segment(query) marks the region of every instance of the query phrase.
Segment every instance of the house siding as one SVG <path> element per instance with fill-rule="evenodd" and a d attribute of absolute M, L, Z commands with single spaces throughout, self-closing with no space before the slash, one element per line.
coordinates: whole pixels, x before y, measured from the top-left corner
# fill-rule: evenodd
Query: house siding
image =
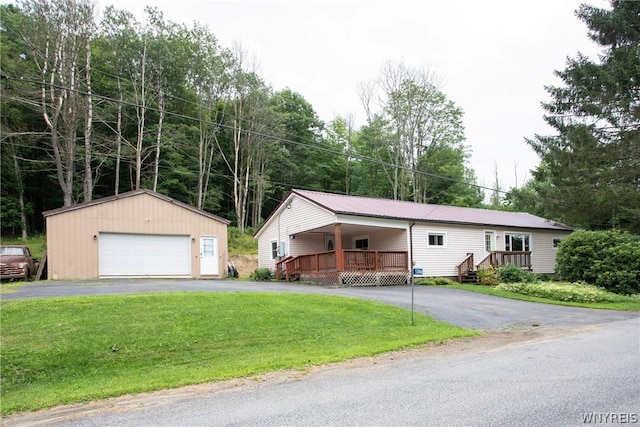
<path fill-rule="evenodd" d="M 300 255 L 326 251 L 326 236 L 333 236 L 332 224 L 341 223 L 342 249 L 355 249 L 354 240 L 360 238 L 369 238 L 368 249 L 384 251 L 410 251 L 409 223 L 414 221 L 385 217 L 376 217 L 349 213 L 359 209 L 360 205 L 345 205 L 342 212 L 336 214 L 292 192 L 257 234 L 260 267 L 275 268 L 275 261 L 271 259 L 270 242 L 278 240 L 287 242 L 287 255 Z M 485 246 L 485 232 L 489 231 L 493 233 L 495 251 L 505 251 L 505 233 L 529 234 L 532 266 L 533 272 L 551 274 L 555 269 L 555 258 L 557 250 L 553 248 L 553 238 L 561 238 L 570 234 L 570 230 L 558 230 L 529 227 L 517 228 L 514 224 L 525 220 L 531 223 L 542 222 L 541 217 L 531 221 L 529 214 L 512 214 L 513 224 L 501 225 L 484 225 L 475 222 L 463 223 L 431 222 L 418 222 L 412 227 L 414 267 L 423 270 L 420 276 L 458 277 L 457 266 L 464 261 L 469 253 L 473 253 L 476 265 L 488 255 Z M 441 246 L 428 246 L 428 236 L 430 232 L 445 235 L 445 244 Z M 331 194 L 325 202 L 330 203 L 335 196 Z M 479 218 L 490 218 L 484 212 Z M 555 228 L 554 223 L 549 223 L 550 228 Z M 474 210 L 474 215 L 480 215 Z"/>
<path fill-rule="evenodd" d="M 474 252 L 474 259 L 478 261 L 484 257 L 484 228 L 480 228 L 465 226 L 455 226 L 435 224 L 417 224 L 413 229 L 413 244 L 415 268 L 422 269 L 422 276 L 429 277 L 436 276 L 457 277 L 457 266 L 467 257 L 467 253 Z M 428 242 L 428 236 L 429 232 L 445 234 L 445 246 L 429 247 Z"/>
<path fill-rule="evenodd" d="M 556 262 L 557 248 L 553 248 L 553 238 L 563 238 L 569 235 L 571 233 L 559 231 L 538 231 L 533 234 L 532 253 L 532 268 L 535 273 L 552 274 L 556 272 Z"/>
<path fill-rule="evenodd" d="M 301 254 L 313 252 L 320 252 L 324 250 L 324 235 L 318 234 L 313 237 L 306 235 L 302 238 L 296 234 L 335 223 L 335 215 L 297 196 L 293 195 L 289 200 L 282 204 L 265 227 L 260 230 L 258 238 L 258 267 L 274 269 L 276 261 L 271 259 L 271 241 L 283 241 L 287 247 L 286 254 Z"/>
<path fill-rule="evenodd" d="M 493 231 L 495 240 L 495 251 L 505 251 L 505 233 L 529 234 L 531 238 L 531 255 L 532 269 L 534 273 L 552 274 L 555 270 L 555 260 L 557 249 L 553 249 L 553 238 L 563 238 L 571 233 L 563 231 L 520 229 L 516 230 L 498 227 L 455 226 L 434 224 L 419 224 L 414 227 L 413 234 L 415 268 L 421 268 L 425 277 L 439 276 L 452 277 L 457 277 L 457 266 L 466 258 L 468 253 L 474 253 L 474 261 L 476 265 L 488 254 L 485 250 L 485 231 Z M 428 247 L 428 232 L 441 233 L 446 234 L 446 247 Z"/>
<path fill-rule="evenodd" d="M 114 233 L 188 235 L 191 239 L 191 269 L 193 277 L 200 278 L 199 251 L 199 236 L 215 236 L 218 240 L 218 261 L 219 278 L 227 274 L 227 225 L 149 194 L 140 194 L 135 196 L 124 198 L 51 215 L 46 217 L 48 270 L 49 279 L 78 279 L 97 278 L 99 274 L 99 264 L 98 241 L 100 233 Z"/>
<path fill-rule="evenodd" d="M 406 230 L 390 229 L 385 228 L 383 229 L 373 229 L 369 236 L 369 250 L 388 251 L 406 251 L 407 247 Z"/>

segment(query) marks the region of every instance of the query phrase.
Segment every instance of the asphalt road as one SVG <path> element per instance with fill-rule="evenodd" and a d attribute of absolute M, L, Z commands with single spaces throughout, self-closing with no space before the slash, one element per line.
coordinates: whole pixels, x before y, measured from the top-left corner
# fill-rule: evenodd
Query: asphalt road
<path fill-rule="evenodd" d="M 640 423 L 640 320 L 638 314 L 547 305 L 504 299 L 457 290 L 416 286 L 414 296 L 416 310 L 458 325 L 488 330 L 483 338 L 459 340 L 451 344 L 393 353 L 310 369 L 306 372 L 281 372 L 262 377 L 196 386 L 61 408 L 30 414 L 19 414 L 1 421 L 6 425 L 113 426 L 218 426 L 326 425 L 347 426 L 425 425 L 430 426 L 473 425 L 581 425 L 599 422 L 636 425 Z M 303 285 L 194 281 L 118 281 L 32 283 L 11 294 L 3 294 L 2 299 L 184 290 L 199 291 L 251 291 L 337 294 L 375 300 L 410 307 L 411 287 L 329 289 Z"/>

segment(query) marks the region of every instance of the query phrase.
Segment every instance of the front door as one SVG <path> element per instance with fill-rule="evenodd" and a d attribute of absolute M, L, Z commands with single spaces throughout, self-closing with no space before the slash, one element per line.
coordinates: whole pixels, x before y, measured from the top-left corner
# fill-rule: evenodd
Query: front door
<path fill-rule="evenodd" d="M 218 253 L 217 237 L 211 236 L 200 236 L 200 275 L 219 275 L 218 260 Z"/>
<path fill-rule="evenodd" d="M 325 235 L 325 250 L 328 251 L 334 251 L 335 249 L 334 240 L 334 236 L 330 235 Z"/>
<path fill-rule="evenodd" d="M 494 231 L 485 231 L 485 253 L 490 253 L 494 251 L 495 249 L 495 235 Z"/>

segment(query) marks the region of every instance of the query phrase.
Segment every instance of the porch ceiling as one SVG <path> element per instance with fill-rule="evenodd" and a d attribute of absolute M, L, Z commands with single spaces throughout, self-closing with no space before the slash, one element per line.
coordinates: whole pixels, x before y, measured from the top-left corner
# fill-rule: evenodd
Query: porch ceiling
<path fill-rule="evenodd" d="M 341 231 L 342 235 L 365 235 L 370 232 L 374 229 L 392 229 L 387 227 L 378 227 L 362 225 L 354 224 L 349 224 L 341 223 Z M 333 234 L 335 230 L 334 224 L 330 224 L 325 226 L 310 230 L 305 231 L 297 234 L 301 235 L 306 234 Z M 395 230 L 404 231 L 396 228 L 392 228 Z"/>

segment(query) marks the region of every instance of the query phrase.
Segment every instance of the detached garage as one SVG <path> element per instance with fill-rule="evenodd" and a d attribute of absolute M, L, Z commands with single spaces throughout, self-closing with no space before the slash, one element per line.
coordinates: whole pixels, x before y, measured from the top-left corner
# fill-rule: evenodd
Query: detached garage
<path fill-rule="evenodd" d="M 226 276 L 227 256 L 227 228 L 229 221 L 163 195 L 147 190 L 138 190 L 48 211 L 43 213 L 46 220 L 47 236 L 48 277 L 52 279 L 73 279 L 125 277 L 220 278 Z"/>

